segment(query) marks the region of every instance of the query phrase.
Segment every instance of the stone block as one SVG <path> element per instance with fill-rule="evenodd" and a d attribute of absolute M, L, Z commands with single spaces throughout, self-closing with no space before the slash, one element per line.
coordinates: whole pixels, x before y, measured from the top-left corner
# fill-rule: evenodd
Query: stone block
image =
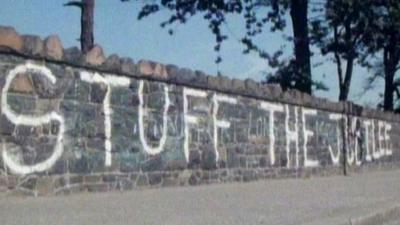
<path fill-rule="evenodd" d="M 219 90 L 219 81 L 218 77 L 214 76 L 208 76 L 207 79 L 207 87 L 215 90 Z"/>
<path fill-rule="evenodd" d="M 175 65 L 169 64 L 167 66 L 166 64 L 167 76 L 168 74 L 168 79 L 172 81 L 175 81 L 178 76 L 179 72 L 179 67 Z"/>
<path fill-rule="evenodd" d="M 23 45 L 23 41 L 22 39 L 15 30 L 14 28 L 10 27 L 8 27 L 0 26 L 0 46 L 4 46 L 8 47 L 17 51 L 22 51 Z"/>
<path fill-rule="evenodd" d="M 218 76 L 219 82 L 219 86 L 220 90 L 227 91 L 231 91 L 232 85 L 232 81 L 229 77 L 223 76 Z"/>
<path fill-rule="evenodd" d="M 184 170 L 186 168 L 187 164 L 186 160 L 184 159 L 180 160 L 168 160 L 168 162 L 166 162 L 166 168 L 164 169 L 169 170 L 174 170 L 172 171 L 179 170 Z"/>
<path fill-rule="evenodd" d="M 16 76 L 16 77 L 12 82 L 10 87 L 10 91 L 12 92 L 27 93 L 32 93 L 34 92 L 34 88 L 33 83 L 30 77 L 24 74 L 20 74 Z"/>
<path fill-rule="evenodd" d="M 195 73 L 195 82 L 193 84 L 199 87 L 207 87 L 207 80 L 208 76 L 204 72 L 196 70 Z"/>
<path fill-rule="evenodd" d="M 143 163 L 141 169 L 142 167 L 142 171 L 160 171 L 162 170 L 164 166 L 164 162 L 159 154 L 154 156 L 150 157 L 146 160 Z"/>
<path fill-rule="evenodd" d="M 196 77 L 194 72 L 190 69 L 186 68 L 183 68 L 179 69 L 177 77 L 174 79 L 180 84 L 185 84 L 192 85 L 193 81 L 195 81 L 195 77 Z"/>
<path fill-rule="evenodd" d="M 154 74 L 155 72 L 156 63 L 152 61 L 144 60 L 140 60 L 138 63 L 138 71 L 140 75 L 146 76 L 150 76 Z"/>
<path fill-rule="evenodd" d="M 246 88 L 244 81 L 237 79 L 233 79 L 232 82 L 232 91 L 238 94 L 240 94 L 244 92 Z"/>
<path fill-rule="evenodd" d="M 132 75 L 136 75 L 136 67 L 133 60 L 130 58 L 121 58 L 121 72 L 125 74 Z"/>
<path fill-rule="evenodd" d="M 52 59 L 59 60 L 63 59 L 63 47 L 61 41 L 59 37 L 55 35 L 50 35 L 52 36 L 48 36 L 44 41 L 44 50 L 45 56 Z"/>
<path fill-rule="evenodd" d="M 44 43 L 40 37 L 32 35 L 24 35 L 22 36 L 23 42 L 23 49 L 22 51 L 27 54 L 32 55 L 43 56 L 44 54 Z"/>
<path fill-rule="evenodd" d="M 262 97 L 269 100 L 275 100 L 280 98 L 282 94 L 282 89 L 280 85 L 278 84 L 266 84 L 261 86 L 262 93 Z"/>
<path fill-rule="evenodd" d="M 19 181 L 18 186 L 19 188 L 28 189 L 26 190 L 36 191 L 36 189 L 38 181 L 38 177 L 36 176 L 27 176 L 23 181 Z M 15 185 L 14 187 L 16 187 Z"/>
<path fill-rule="evenodd" d="M 262 96 L 262 92 L 261 91 L 258 83 L 251 79 L 247 79 L 244 81 L 245 85 L 246 94 L 248 94 L 254 96 Z"/>
<path fill-rule="evenodd" d="M 119 72 L 121 69 L 121 60 L 118 55 L 114 54 L 113 54 L 108 57 L 107 58 L 101 67 L 108 71 L 117 72 Z"/>
<path fill-rule="evenodd" d="M 92 183 L 90 184 L 85 184 L 85 186 L 87 190 L 87 191 L 92 192 L 106 192 L 110 190 L 110 188 L 109 184 L 105 183 Z"/>
<path fill-rule="evenodd" d="M 162 173 L 160 172 L 155 172 L 153 173 L 149 173 L 148 176 L 149 184 L 152 186 L 158 185 L 162 183 Z"/>
<path fill-rule="evenodd" d="M 141 187 L 148 186 L 149 185 L 149 181 L 146 175 L 144 174 L 142 174 L 138 176 L 136 180 L 136 185 L 137 187 Z"/>
<path fill-rule="evenodd" d="M 75 64 L 82 64 L 84 58 L 82 53 L 78 47 L 70 47 L 72 48 L 65 49 L 64 54 L 64 60 L 70 63 Z"/>
<path fill-rule="evenodd" d="M 167 79 L 168 77 L 168 73 L 165 65 L 158 63 L 157 62 L 154 69 L 154 72 L 153 76 L 160 79 Z"/>
<path fill-rule="evenodd" d="M 51 177 L 39 177 L 37 181 L 37 194 L 40 196 L 50 195 L 54 193 L 55 184 L 53 178 Z"/>
<path fill-rule="evenodd" d="M 100 104 L 103 102 L 108 89 L 107 85 L 106 85 L 103 83 L 95 83 L 91 85 L 90 96 L 90 98 L 91 102 L 95 103 L 99 103 Z"/>
<path fill-rule="evenodd" d="M 85 62 L 91 65 L 96 66 L 100 65 L 104 63 L 106 59 L 102 48 L 100 45 L 95 44 L 92 49 L 89 50 L 85 55 Z"/>

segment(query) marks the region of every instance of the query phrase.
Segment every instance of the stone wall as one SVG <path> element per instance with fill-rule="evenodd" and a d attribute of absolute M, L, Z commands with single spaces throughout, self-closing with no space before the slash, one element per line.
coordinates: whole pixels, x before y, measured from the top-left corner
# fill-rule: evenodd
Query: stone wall
<path fill-rule="evenodd" d="M 219 76 L 209 76 L 201 72 L 148 61 L 140 61 L 135 64 L 132 59 L 112 55 L 105 60 L 100 46 L 96 46 L 88 55 L 82 55 L 77 48 L 63 49 L 57 37 L 52 36 L 43 41 L 36 36 L 19 36 L 12 28 L 0 28 L 0 79 L 1 101 L 0 132 L 1 147 L 0 168 L 0 190 L 36 195 L 61 194 L 77 191 L 94 191 L 121 190 L 145 187 L 177 186 L 288 177 L 306 177 L 312 175 L 327 175 L 349 173 L 364 169 L 378 169 L 400 165 L 400 120 L 398 116 L 360 107 L 351 103 L 336 103 L 313 97 L 294 91 L 282 92 L 278 86 L 263 86 L 251 80 L 242 81 Z"/>

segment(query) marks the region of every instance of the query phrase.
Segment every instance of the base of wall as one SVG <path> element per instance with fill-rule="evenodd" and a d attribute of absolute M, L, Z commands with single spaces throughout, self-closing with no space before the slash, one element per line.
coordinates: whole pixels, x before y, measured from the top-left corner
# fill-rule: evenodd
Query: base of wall
<path fill-rule="evenodd" d="M 302 169 L 273 168 L 257 169 L 222 169 L 206 171 L 202 170 L 194 170 L 172 171 L 141 173 L 99 173 L 86 175 L 70 174 L 45 176 L 31 175 L 24 177 L 4 174 L 0 175 L 0 192 L 12 195 L 35 196 L 67 195 L 82 192 L 96 192 L 119 191 L 153 188 L 204 185 L 235 182 L 248 182 L 260 180 L 271 179 L 306 178 L 315 177 L 344 176 L 342 167 L 324 167 L 326 168 Z M 396 163 L 386 162 L 387 163 L 372 164 L 349 168 L 347 170 L 348 177 L 354 174 L 375 171 L 400 169 L 400 164 Z"/>

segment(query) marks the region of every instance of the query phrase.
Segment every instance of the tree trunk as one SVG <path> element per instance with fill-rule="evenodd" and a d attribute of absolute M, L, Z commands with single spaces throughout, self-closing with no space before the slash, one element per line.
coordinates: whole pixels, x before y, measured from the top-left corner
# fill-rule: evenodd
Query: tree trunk
<path fill-rule="evenodd" d="M 80 39 L 81 45 L 81 49 L 83 53 L 86 53 L 93 47 L 94 43 L 93 26 L 94 28 L 94 14 L 95 0 L 82 0 L 82 4 L 81 25 L 81 35 Z"/>
<path fill-rule="evenodd" d="M 294 41 L 295 65 L 295 82 L 296 80 L 295 88 L 303 92 L 311 94 L 312 92 L 312 84 L 310 54 L 309 40 L 308 19 L 308 0 L 291 0 L 290 11 L 292 22 Z"/>
<path fill-rule="evenodd" d="M 346 71 L 344 80 L 345 81 L 341 82 L 340 86 L 339 101 L 347 101 L 350 88 L 351 80 L 353 71 L 354 61 L 353 57 L 350 57 L 347 61 Z"/>
<path fill-rule="evenodd" d="M 394 108 L 393 103 L 394 87 L 393 83 L 394 79 L 394 73 L 389 72 L 389 73 L 385 75 L 385 82 L 384 101 L 384 110 L 387 111 L 393 111 Z"/>
<path fill-rule="evenodd" d="M 384 110 L 387 111 L 393 111 L 394 107 L 393 101 L 394 99 L 393 94 L 394 96 L 394 81 L 395 69 L 395 65 L 393 65 L 392 58 L 393 56 L 389 53 L 391 52 L 388 48 L 384 48 L 384 64 L 385 80 L 384 101 Z"/>

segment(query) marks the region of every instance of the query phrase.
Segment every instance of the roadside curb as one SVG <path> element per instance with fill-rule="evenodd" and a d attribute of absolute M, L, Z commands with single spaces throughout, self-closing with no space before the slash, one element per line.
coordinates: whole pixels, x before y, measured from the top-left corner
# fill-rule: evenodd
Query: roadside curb
<path fill-rule="evenodd" d="M 396 207 L 389 208 L 384 211 L 378 212 L 379 213 L 374 213 L 370 215 L 352 219 L 350 219 L 349 224 L 350 225 L 380 225 L 391 221 L 395 219 L 400 219 L 400 206 L 394 206 Z"/>

